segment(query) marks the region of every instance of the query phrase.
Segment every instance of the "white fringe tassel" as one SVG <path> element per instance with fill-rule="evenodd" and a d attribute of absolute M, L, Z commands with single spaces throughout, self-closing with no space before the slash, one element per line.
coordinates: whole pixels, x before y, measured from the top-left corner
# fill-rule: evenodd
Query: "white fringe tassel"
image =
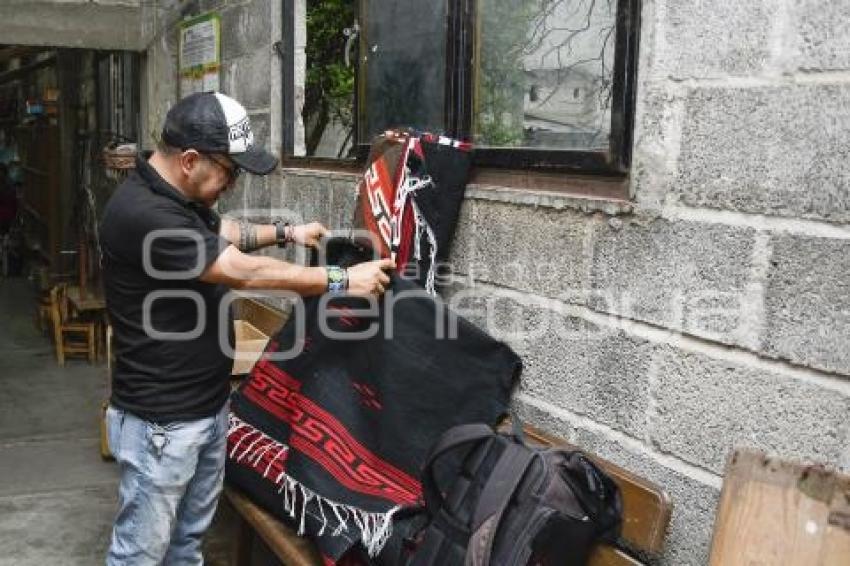
<path fill-rule="evenodd" d="M 370 512 L 322 497 L 282 471 L 274 479 L 268 476 L 273 463 L 283 458 L 290 448 L 275 440 L 258 429 L 231 414 L 229 418 L 228 437 L 239 430 L 245 432 L 244 436 L 233 446 L 228 455 L 230 459 L 239 462 L 245 461 L 257 463 L 269 452 L 275 452 L 274 456 L 266 467 L 262 476 L 279 486 L 278 492 L 282 495 L 284 511 L 298 523 L 298 536 L 303 535 L 305 531 L 308 502 L 313 502 L 318 511 L 318 515 L 309 513 L 322 523 L 317 534 L 321 536 L 329 526 L 330 519 L 335 519 L 337 524 L 331 535 L 336 536 L 348 531 L 351 520 L 360 532 L 360 538 L 370 557 L 374 557 L 379 553 L 391 536 L 393 515 L 401 508 L 396 506 L 384 513 Z"/>
<path fill-rule="evenodd" d="M 414 213 L 415 224 L 414 245 L 414 258 L 421 261 L 421 239 L 424 233 L 428 239 L 430 250 L 430 263 L 425 286 L 426 291 L 433 296 L 437 296 L 435 287 L 436 271 L 437 241 L 433 230 L 424 217 L 415 200 L 409 198 L 420 189 L 433 185 L 433 181 L 429 175 L 420 179 L 410 175 L 409 168 L 405 168 L 405 174 L 395 200 L 395 211 L 400 213 L 409 199 Z"/>

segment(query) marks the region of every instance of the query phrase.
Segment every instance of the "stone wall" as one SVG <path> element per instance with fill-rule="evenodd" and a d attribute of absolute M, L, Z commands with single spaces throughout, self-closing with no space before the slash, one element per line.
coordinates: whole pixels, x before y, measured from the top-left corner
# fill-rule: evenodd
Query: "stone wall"
<path fill-rule="evenodd" d="M 239 100 L 248 110 L 257 142 L 273 151 L 279 150 L 281 113 L 280 94 L 280 61 L 273 48 L 273 44 L 281 39 L 281 3 L 270 0 L 196 0 L 185 2 L 161 0 L 155 4 L 143 4 L 143 31 L 146 47 L 145 67 L 143 81 L 143 105 L 145 106 L 143 144 L 149 148 L 153 147 L 161 129 L 166 113 L 179 96 L 178 66 L 179 24 L 182 19 L 214 10 L 221 15 L 222 49 L 221 91 Z M 261 202 L 245 203 L 246 188 L 241 185 L 228 198 L 224 208 L 268 206 L 268 198 Z M 268 191 L 253 191 L 261 194 Z"/>
<path fill-rule="evenodd" d="M 658 562 L 672 565 L 705 564 L 726 456 L 734 446 L 753 446 L 786 457 L 850 468 L 850 167 L 850 8 L 847 3 L 806 0 L 757 0 L 742 3 L 683 0 L 644 0 L 631 201 L 617 202 L 483 186 L 469 187 L 452 256 L 458 274 L 450 298 L 457 308 L 515 346 L 527 365 L 515 405 L 526 419 L 655 481 L 670 492 L 675 505 L 667 549 Z M 279 64 L 270 47 L 280 31 L 277 1 L 240 1 L 198 2 L 197 8 L 220 7 L 225 23 L 224 90 L 248 105 L 260 136 L 271 149 L 279 148 Z M 220 205 L 224 211 L 288 209 L 294 216 L 342 229 L 351 222 L 355 176 L 306 170 L 287 170 L 266 180 L 248 180 Z M 147 62 L 163 80 L 175 71 L 164 64 L 177 36 L 169 30 L 151 43 Z M 149 90 L 151 108 L 166 108 L 171 101 Z"/>

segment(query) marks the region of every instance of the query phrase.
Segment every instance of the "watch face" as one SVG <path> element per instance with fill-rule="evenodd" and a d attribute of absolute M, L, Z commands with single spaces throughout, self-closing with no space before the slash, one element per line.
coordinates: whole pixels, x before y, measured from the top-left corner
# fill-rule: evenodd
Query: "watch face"
<path fill-rule="evenodd" d="M 343 281 L 343 272 L 339 269 L 329 269 L 328 272 L 328 281 L 332 283 L 338 283 Z"/>

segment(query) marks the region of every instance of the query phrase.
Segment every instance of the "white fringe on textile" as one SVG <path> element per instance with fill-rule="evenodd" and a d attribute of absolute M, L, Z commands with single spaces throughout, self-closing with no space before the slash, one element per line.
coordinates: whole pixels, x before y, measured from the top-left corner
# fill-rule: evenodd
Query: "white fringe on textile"
<path fill-rule="evenodd" d="M 414 213 L 415 224 L 414 245 L 414 257 L 418 260 L 422 259 L 420 242 L 423 234 L 427 236 L 430 249 L 430 263 L 425 285 L 426 291 L 433 296 L 436 296 L 435 282 L 436 278 L 436 270 L 437 242 L 433 230 L 424 217 L 415 200 L 410 197 L 417 191 L 425 187 L 431 186 L 433 182 L 430 176 L 426 176 L 420 179 L 410 175 L 410 170 L 406 166 L 405 174 L 395 200 L 395 210 L 400 213 L 409 199 Z"/>
<path fill-rule="evenodd" d="M 329 526 L 330 519 L 335 518 L 337 525 L 330 536 L 337 536 L 349 530 L 350 522 L 360 531 L 360 538 L 370 557 L 375 557 L 390 538 L 392 531 L 392 517 L 401 507 L 396 506 L 384 513 L 367 512 L 361 509 L 325 498 L 311 490 L 284 472 L 280 472 L 276 477 L 271 477 L 269 473 L 273 462 L 281 459 L 290 448 L 230 413 L 228 436 L 238 431 L 244 431 L 245 435 L 231 448 L 228 457 L 238 463 L 245 461 L 257 464 L 269 451 L 274 453 L 263 473 L 263 478 L 270 480 L 279 486 L 278 493 L 282 494 L 284 511 L 298 524 L 298 535 L 304 535 L 308 503 L 314 501 L 319 514 L 309 513 L 321 521 L 321 527 L 317 534 L 321 536 Z"/>

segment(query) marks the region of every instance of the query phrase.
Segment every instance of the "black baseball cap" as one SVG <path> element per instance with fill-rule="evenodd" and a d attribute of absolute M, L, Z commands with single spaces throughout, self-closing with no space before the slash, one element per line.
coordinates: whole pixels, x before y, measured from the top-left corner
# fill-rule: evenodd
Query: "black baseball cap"
<path fill-rule="evenodd" d="M 248 115 L 244 107 L 232 98 L 217 92 L 204 92 L 189 95 L 178 102 L 167 113 L 161 136 L 163 141 L 171 146 L 183 149 L 194 149 L 202 153 L 216 153 L 226 155 L 240 167 L 253 174 L 266 175 L 272 172 L 278 164 L 278 159 L 270 153 L 254 145 L 254 138 Z"/>

